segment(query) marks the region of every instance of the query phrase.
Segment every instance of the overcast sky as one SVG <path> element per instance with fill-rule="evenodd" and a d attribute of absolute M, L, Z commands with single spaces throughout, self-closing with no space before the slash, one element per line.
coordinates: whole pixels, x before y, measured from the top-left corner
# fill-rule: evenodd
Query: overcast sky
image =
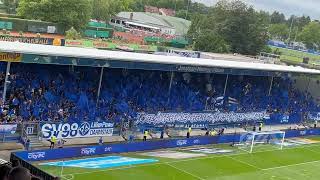
<path fill-rule="evenodd" d="M 243 1 L 249 3 L 247 4 L 253 5 L 256 9 L 269 11 L 272 12 L 276 10 L 277 11 L 283 12 L 286 16 L 288 16 L 292 14 L 301 16 L 302 15 L 308 15 L 312 17 L 314 19 L 319 19 L 320 21 L 320 0 L 244 0 Z M 218 0 L 192 0 L 194 1 L 201 2 L 207 5 L 211 6 L 215 4 Z"/>

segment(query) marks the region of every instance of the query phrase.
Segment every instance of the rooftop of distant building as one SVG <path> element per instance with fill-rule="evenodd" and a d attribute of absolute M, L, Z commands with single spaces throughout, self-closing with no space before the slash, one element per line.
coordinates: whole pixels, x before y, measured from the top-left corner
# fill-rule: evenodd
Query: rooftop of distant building
<path fill-rule="evenodd" d="M 149 24 L 156 25 L 160 26 L 171 27 L 175 28 L 176 32 L 176 34 L 181 35 L 182 35 L 186 34 L 191 24 L 191 21 L 190 21 L 180 18 L 169 16 L 161 15 L 153 13 L 141 12 L 121 12 L 116 15 L 116 16 L 120 18 L 130 19 L 131 14 L 133 15 L 132 18 L 133 21 L 145 24 Z"/>

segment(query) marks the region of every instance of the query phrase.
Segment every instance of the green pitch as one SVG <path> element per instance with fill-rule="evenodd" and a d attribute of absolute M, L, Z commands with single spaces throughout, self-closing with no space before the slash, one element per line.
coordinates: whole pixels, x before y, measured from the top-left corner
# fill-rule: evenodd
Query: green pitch
<path fill-rule="evenodd" d="M 309 60 L 309 64 L 314 64 L 319 65 L 320 57 L 319 55 L 303 52 L 289 49 L 283 48 L 279 48 L 271 46 L 269 46 L 272 50 L 273 51 L 277 51 L 281 53 L 280 57 L 281 61 L 288 62 L 295 64 L 302 63 L 304 57 L 308 57 L 310 61 Z"/>
<path fill-rule="evenodd" d="M 225 148 L 235 149 L 234 153 L 226 155 L 211 155 L 203 157 L 176 160 L 160 158 L 158 163 L 122 167 L 110 169 L 102 169 L 66 168 L 63 169 L 63 179 L 88 180 L 150 180 L 318 180 L 320 176 L 320 144 L 309 145 L 287 148 L 280 150 L 272 150 L 268 148 L 260 147 L 252 154 L 246 153 L 233 147 L 223 146 Z M 61 174 L 61 168 L 45 166 L 39 166 L 43 169 L 50 173 L 57 175 Z M 131 154 L 121 154 L 122 156 L 137 157 L 147 157 L 129 153 Z M 210 147 L 218 147 L 213 145 Z"/>

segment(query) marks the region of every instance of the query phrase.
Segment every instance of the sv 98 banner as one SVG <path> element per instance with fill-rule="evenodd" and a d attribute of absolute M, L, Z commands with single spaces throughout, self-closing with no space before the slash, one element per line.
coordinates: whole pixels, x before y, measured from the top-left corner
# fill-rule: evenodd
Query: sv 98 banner
<path fill-rule="evenodd" d="M 41 125 L 41 130 L 43 138 L 48 139 L 54 136 L 58 138 L 69 138 L 88 137 L 109 136 L 113 136 L 113 129 L 114 125 L 113 123 L 103 122 L 83 122 L 79 123 L 76 122 L 72 123 L 45 123 Z"/>

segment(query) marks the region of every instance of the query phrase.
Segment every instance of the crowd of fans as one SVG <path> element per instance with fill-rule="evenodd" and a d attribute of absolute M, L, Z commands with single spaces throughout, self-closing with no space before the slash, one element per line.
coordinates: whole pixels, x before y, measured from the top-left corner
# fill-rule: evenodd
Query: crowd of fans
<path fill-rule="evenodd" d="M 270 113 L 291 113 L 305 111 L 320 111 L 319 107 L 312 100 L 308 93 L 296 91 L 293 87 L 295 82 L 283 77 L 274 78 L 270 96 L 269 95 L 270 77 L 238 76 L 230 75 L 224 96 L 224 91 L 226 75 L 218 74 L 209 74 L 170 72 L 136 70 L 116 69 L 105 69 L 99 98 L 97 99 L 100 73 L 100 68 L 29 64 L 15 63 L 11 68 L 7 92 L 7 98 L 5 103 L 1 102 L 1 122 L 40 121 L 91 121 L 108 120 L 116 123 L 125 120 L 134 120 L 138 113 L 177 112 L 201 112 L 205 111 L 224 112 L 257 112 L 266 111 Z M 3 90 L 6 64 L 0 62 L 0 81 Z"/>

